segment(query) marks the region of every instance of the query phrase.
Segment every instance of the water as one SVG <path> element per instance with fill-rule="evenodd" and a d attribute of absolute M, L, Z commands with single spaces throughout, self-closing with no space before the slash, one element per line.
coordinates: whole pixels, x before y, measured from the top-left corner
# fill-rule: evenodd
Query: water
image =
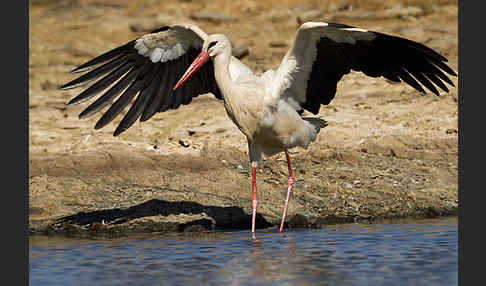
<path fill-rule="evenodd" d="M 256 240 L 252 239 L 249 231 L 220 232 L 171 235 L 154 234 L 112 239 L 82 239 L 34 236 L 30 237 L 30 285 L 325 285 L 458 285 L 458 229 L 457 218 L 381 222 L 377 224 L 351 224 L 328 226 L 321 229 L 299 229 L 280 234 L 276 228 L 258 230 Z"/>

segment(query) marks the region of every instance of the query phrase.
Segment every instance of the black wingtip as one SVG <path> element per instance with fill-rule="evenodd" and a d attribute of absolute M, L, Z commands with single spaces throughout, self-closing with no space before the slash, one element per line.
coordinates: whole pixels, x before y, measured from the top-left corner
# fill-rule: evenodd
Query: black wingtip
<path fill-rule="evenodd" d="M 78 119 L 83 119 L 89 116 L 86 115 L 82 113 L 84 112 L 80 113 L 78 116 Z"/>
<path fill-rule="evenodd" d="M 93 66 L 85 67 L 79 66 L 77 67 L 69 72 L 69 73 L 73 74 L 82 72 L 93 69 L 95 67 Z"/>
<path fill-rule="evenodd" d="M 70 100 L 67 104 L 69 106 L 74 106 L 82 103 L 88 100 L 90 98 L 79 98 L 79 96 L 76 97 Z"/>
<path fill-rule="evenodd" d="M 75 88 L 75 86 L 70 85 L 70 82 L 69 82 L 67 83 L 66 83 L 58 87 L 59 90 L 67 90 Z"/>
<path fill-rule="evenodd" d="M 75 99 L 72 99 L 65 105 L 72 106 L 79 104 L 81 102 L 75 101 Z"/>
<path fill-rule="evenodd" d="M 93 69 L 94 68 L 100 64 L 101 64 L 119 56 L 124 54 L 129 47 L 131 47 L 131 45 L 135 43 L 135 40 L 132 40 L 132 41 L 113 49 L 98 56 L 88 61 L 73 69 L 70 73 L 78 73 Z"/>
<path fill-rule="evenodd" d="M 89 117 L 97 112 L 97 111 L 102 108 L 96 108 L 96 110 L 93 106 L 93 104 L 92 104 L 89 106 L 81 112 L 78 116 L 79 119 L 83 119 Z"/>
<path fill-rule="evenodd" d="M 108 122 L 100 120 L 95 124 L 94 129 L 97 130 L 103 128 L 107 123 L 108 125 Z"/>
<path fill-rule="evenodd" d="M 116 137 L 127 130 L 128 128 L 123 127 L 119 126 L 118 126 L 115 131 L 114 130 L 113 136 Z"/>

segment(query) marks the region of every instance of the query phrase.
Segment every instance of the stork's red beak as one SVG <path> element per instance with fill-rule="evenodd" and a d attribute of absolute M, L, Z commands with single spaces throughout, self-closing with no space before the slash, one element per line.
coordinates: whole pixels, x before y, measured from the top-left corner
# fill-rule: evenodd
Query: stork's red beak
<path fill-rule="evenodd" d="M 209 58 L 209 53 L 205 52 L 206 51 L 201 51 L 201 52 L 196 58 L 183 75 L 174 87 L 173 90 L 177 90 L 176 89 L 189 78 L 202 66 L 206 63 Z"/>

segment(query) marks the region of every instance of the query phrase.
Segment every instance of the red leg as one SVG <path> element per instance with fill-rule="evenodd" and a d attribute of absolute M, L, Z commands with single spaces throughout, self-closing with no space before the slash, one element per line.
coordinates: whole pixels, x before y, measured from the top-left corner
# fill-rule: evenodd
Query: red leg
<path fill-rule="evenodd" d="M 253 164 L 252 162 L 252 233 L 256 232 L 255 231 L 256 217 L 257 204 L 256 189 L 256 164 Z"/>
<path fill-rule="evenodd" d="M 294 178 L 292 170 L 290 161 L 290 157 L 287 151 L 285 151 L 289 174 L 288 184 L 288 188 L 286 198 L 283 214 L 279 231 L 282 232 L 283 232 L 284 223 L 285 221 L 285 217 L 287 212 L 290 196 L 294 182 Z"/>

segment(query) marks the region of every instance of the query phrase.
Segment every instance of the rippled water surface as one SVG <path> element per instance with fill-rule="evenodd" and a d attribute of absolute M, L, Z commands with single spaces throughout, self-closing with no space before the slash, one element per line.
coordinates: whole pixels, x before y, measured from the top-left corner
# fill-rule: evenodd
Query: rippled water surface
<path fill-rule="evenodd" d="M 458 229 L 457 218 L 440 219 L 391 221 L 372 224 L 351 224 L 327 226 L 321 229 L 292 229 L 281 235 L 276 228 L 258 230 L 256 240 L 253 240 L 248 230 L 231 232 L 198 233 L 175 235 L 152 234 L 109 239 L 104 238 L 82 239 L 35 236 L 30 236 L 30 285 L 458 285 Z"/>

